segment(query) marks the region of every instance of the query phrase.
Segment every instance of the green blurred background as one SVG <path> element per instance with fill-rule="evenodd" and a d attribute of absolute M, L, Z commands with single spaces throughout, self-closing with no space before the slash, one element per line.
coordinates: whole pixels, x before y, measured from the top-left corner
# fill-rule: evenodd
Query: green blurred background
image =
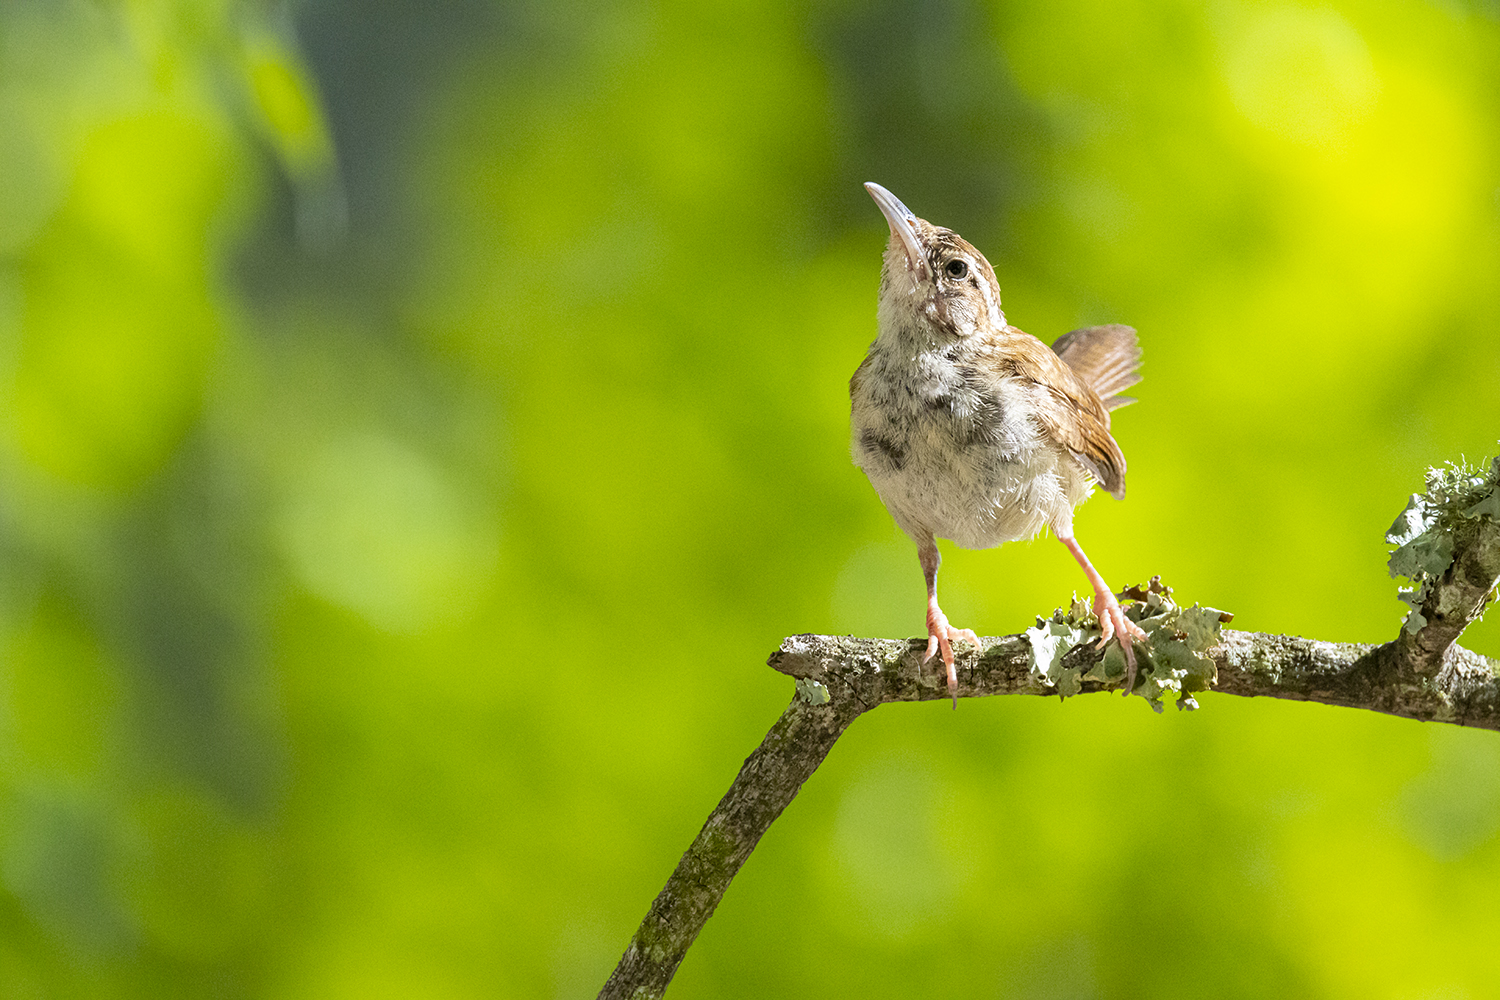
<path fill-rule="evenodd" d="M 1235 627 L 1371 642 L 1392 637 L 1401 618 L 1381 536 L 1430 463 L 1493 452 L 1500 427 L 1500 10 L 1494 0 L 1334 4 L 1064 2 L 693 3 L 5 0 L 0 23 L 0 997 L 592 997 L 682 851 L 792 693 L 763 660 L 791 632 L 911 635 L 923 627 L 918 561 L 847 454 L 847 380 L 871 339 L 884 223 L 859 183 L 873 179 L 985 250 L 1000 276 L 1009 319 L 1048 340 L 1077 325 L 1120 320 L 1140 329 L 1147 378 L 1114 427 L 1131 464 L 1129 500 L 1096 499 L 1079 512 L 1079 539 L 1116 587 L 1162 573 L 1183 597 L 1236 611 Z M 1207 696 L 1192 715 L 1104 697 L 889 706 L 859 721 L 761 844 L 681 968 L 672 997 L 1491 997 L 1500 995 L 1500 745 L 1497 736 L 1324 707 Z M 945 549 L 944 609 L 982 634 L 1014 633 L 1086 586 L 1064 549 L 1043 538 L 980 554 Z M 1500 655 L 1500 614 L 1464 642 Z"/>

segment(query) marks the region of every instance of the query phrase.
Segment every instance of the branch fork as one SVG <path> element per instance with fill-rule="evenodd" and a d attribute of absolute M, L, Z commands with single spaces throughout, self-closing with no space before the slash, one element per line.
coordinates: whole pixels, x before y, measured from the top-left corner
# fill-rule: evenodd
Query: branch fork
<path fill-rule="evenodd" d="M 1388 533 L 1391 574 L 1413 582 L 1400 596 L 1411 608 L 1398 637 L 1384 644 L 1333 643 L 1299 637 L 1222 629 L 1231 616 L 1210 608 L 1180 608 L 1158 578 L 1119 596 L 1131 602 L 1125 612 L 1147 632 L 1148 640 L 1135 648 L 1144 666 L 1133 690 L 1160 712 L 1163 695 L 1176 696 L 1179 707 L 1196 709 L 1195 693 L 1211 688 L 1225 694 L 1281 698 L 1360 708 L 1408 718 L 1500 730 L 1500 664 L 1455 644 L 1464 627 L 1479 617 L 1500 582 L 1500 460 L 1498 456 L 1485 473 L 1454 465 L 1428 472 L 1428 490 L 1413 497 Z M 742 769 L 659 894 L 599 997 L 603 1000 L 661 998 L 684 956 L 757 842 L 857 717 L 887 702 L 948 699 L 946 673 L 922 667 L 927 639 L 885 639 L 803 634 L 787 637 L 770 657 L 768 665 L 796 680 L 793 700 Z M 1098 622 L 1077 600 L 1019 635 L 980 639 L 979 649 L 957 648 L 957 697 L 1015 694 L 1066 696 L 1108 690 L 1125 678 L 1125 661 L 1116 644 L 1097 651 Z"/>

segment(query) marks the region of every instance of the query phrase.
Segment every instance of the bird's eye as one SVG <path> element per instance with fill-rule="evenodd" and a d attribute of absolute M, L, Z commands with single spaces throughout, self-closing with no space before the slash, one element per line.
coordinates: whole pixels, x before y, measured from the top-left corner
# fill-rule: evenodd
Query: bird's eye
<path fill-rule="evenodd" d="M 949 277 L 956 280 L 961 280 L 968 274 L 968 264 L 962 259 L 952 259 L 946 266 L 944 270 Z"/>

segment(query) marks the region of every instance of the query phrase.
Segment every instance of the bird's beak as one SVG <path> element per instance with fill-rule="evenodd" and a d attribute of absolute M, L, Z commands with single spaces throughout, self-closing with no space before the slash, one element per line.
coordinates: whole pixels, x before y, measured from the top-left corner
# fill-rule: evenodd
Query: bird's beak
<path fill-rule="evenodd" d="M 877 183 L 867 182 L 864 186 L 888 221 L 893 241 L 899 241 L 904 248 L 909 266 L 920 277 L 925 276 L 927 269 L 926 257 L 921 251 L 914 226 L 917 217 L 892 193 Z"/>

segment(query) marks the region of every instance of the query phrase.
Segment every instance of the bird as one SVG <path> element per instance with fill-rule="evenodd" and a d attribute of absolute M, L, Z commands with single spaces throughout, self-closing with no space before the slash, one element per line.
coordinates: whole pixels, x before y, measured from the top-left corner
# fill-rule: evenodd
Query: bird
<path fill-rule="evenodd" d="M 935 584 L 941 559 L 935 539 L 945 538 L 966 549 L 987 549 L 1050 529 L 1078 561 L 1094 592 L 1092 607 L 1101 628 L 1100 649 L 1114 637 L 1126 658 L 1125 695 L 1133 689 L 1137 667 L 1131 641 L 1146 638 L 1084 553 L 1074 534 L 1073 511 L 1099 485 L 1117 499 L 1124 498 L 1126 461 L 1110 429 L 1110 411 L 1135 400 L 1120 393 L 1139 381 L 1140 348 L 1134 328 L 1118 324 L 1082 328 L 1063 335 L 1051 346 L 1005 321 L 996 274 L 984 255 L 955 232 L 919 218 L 888 190 L 873 181 L 864 185 L 889 224 L 890 236 L 883 257 L 877 312 L 877 336 L 851 379 L 851 452 L 898 526 L 915 542 L 926 585 L 928 642 L 923 665 L 940 653 L 953 706 L 957 708 L 957 675 L 952 645 L 962 639 L 982 649 L 973 630 L 953 627 L 939 606 Z"/>

